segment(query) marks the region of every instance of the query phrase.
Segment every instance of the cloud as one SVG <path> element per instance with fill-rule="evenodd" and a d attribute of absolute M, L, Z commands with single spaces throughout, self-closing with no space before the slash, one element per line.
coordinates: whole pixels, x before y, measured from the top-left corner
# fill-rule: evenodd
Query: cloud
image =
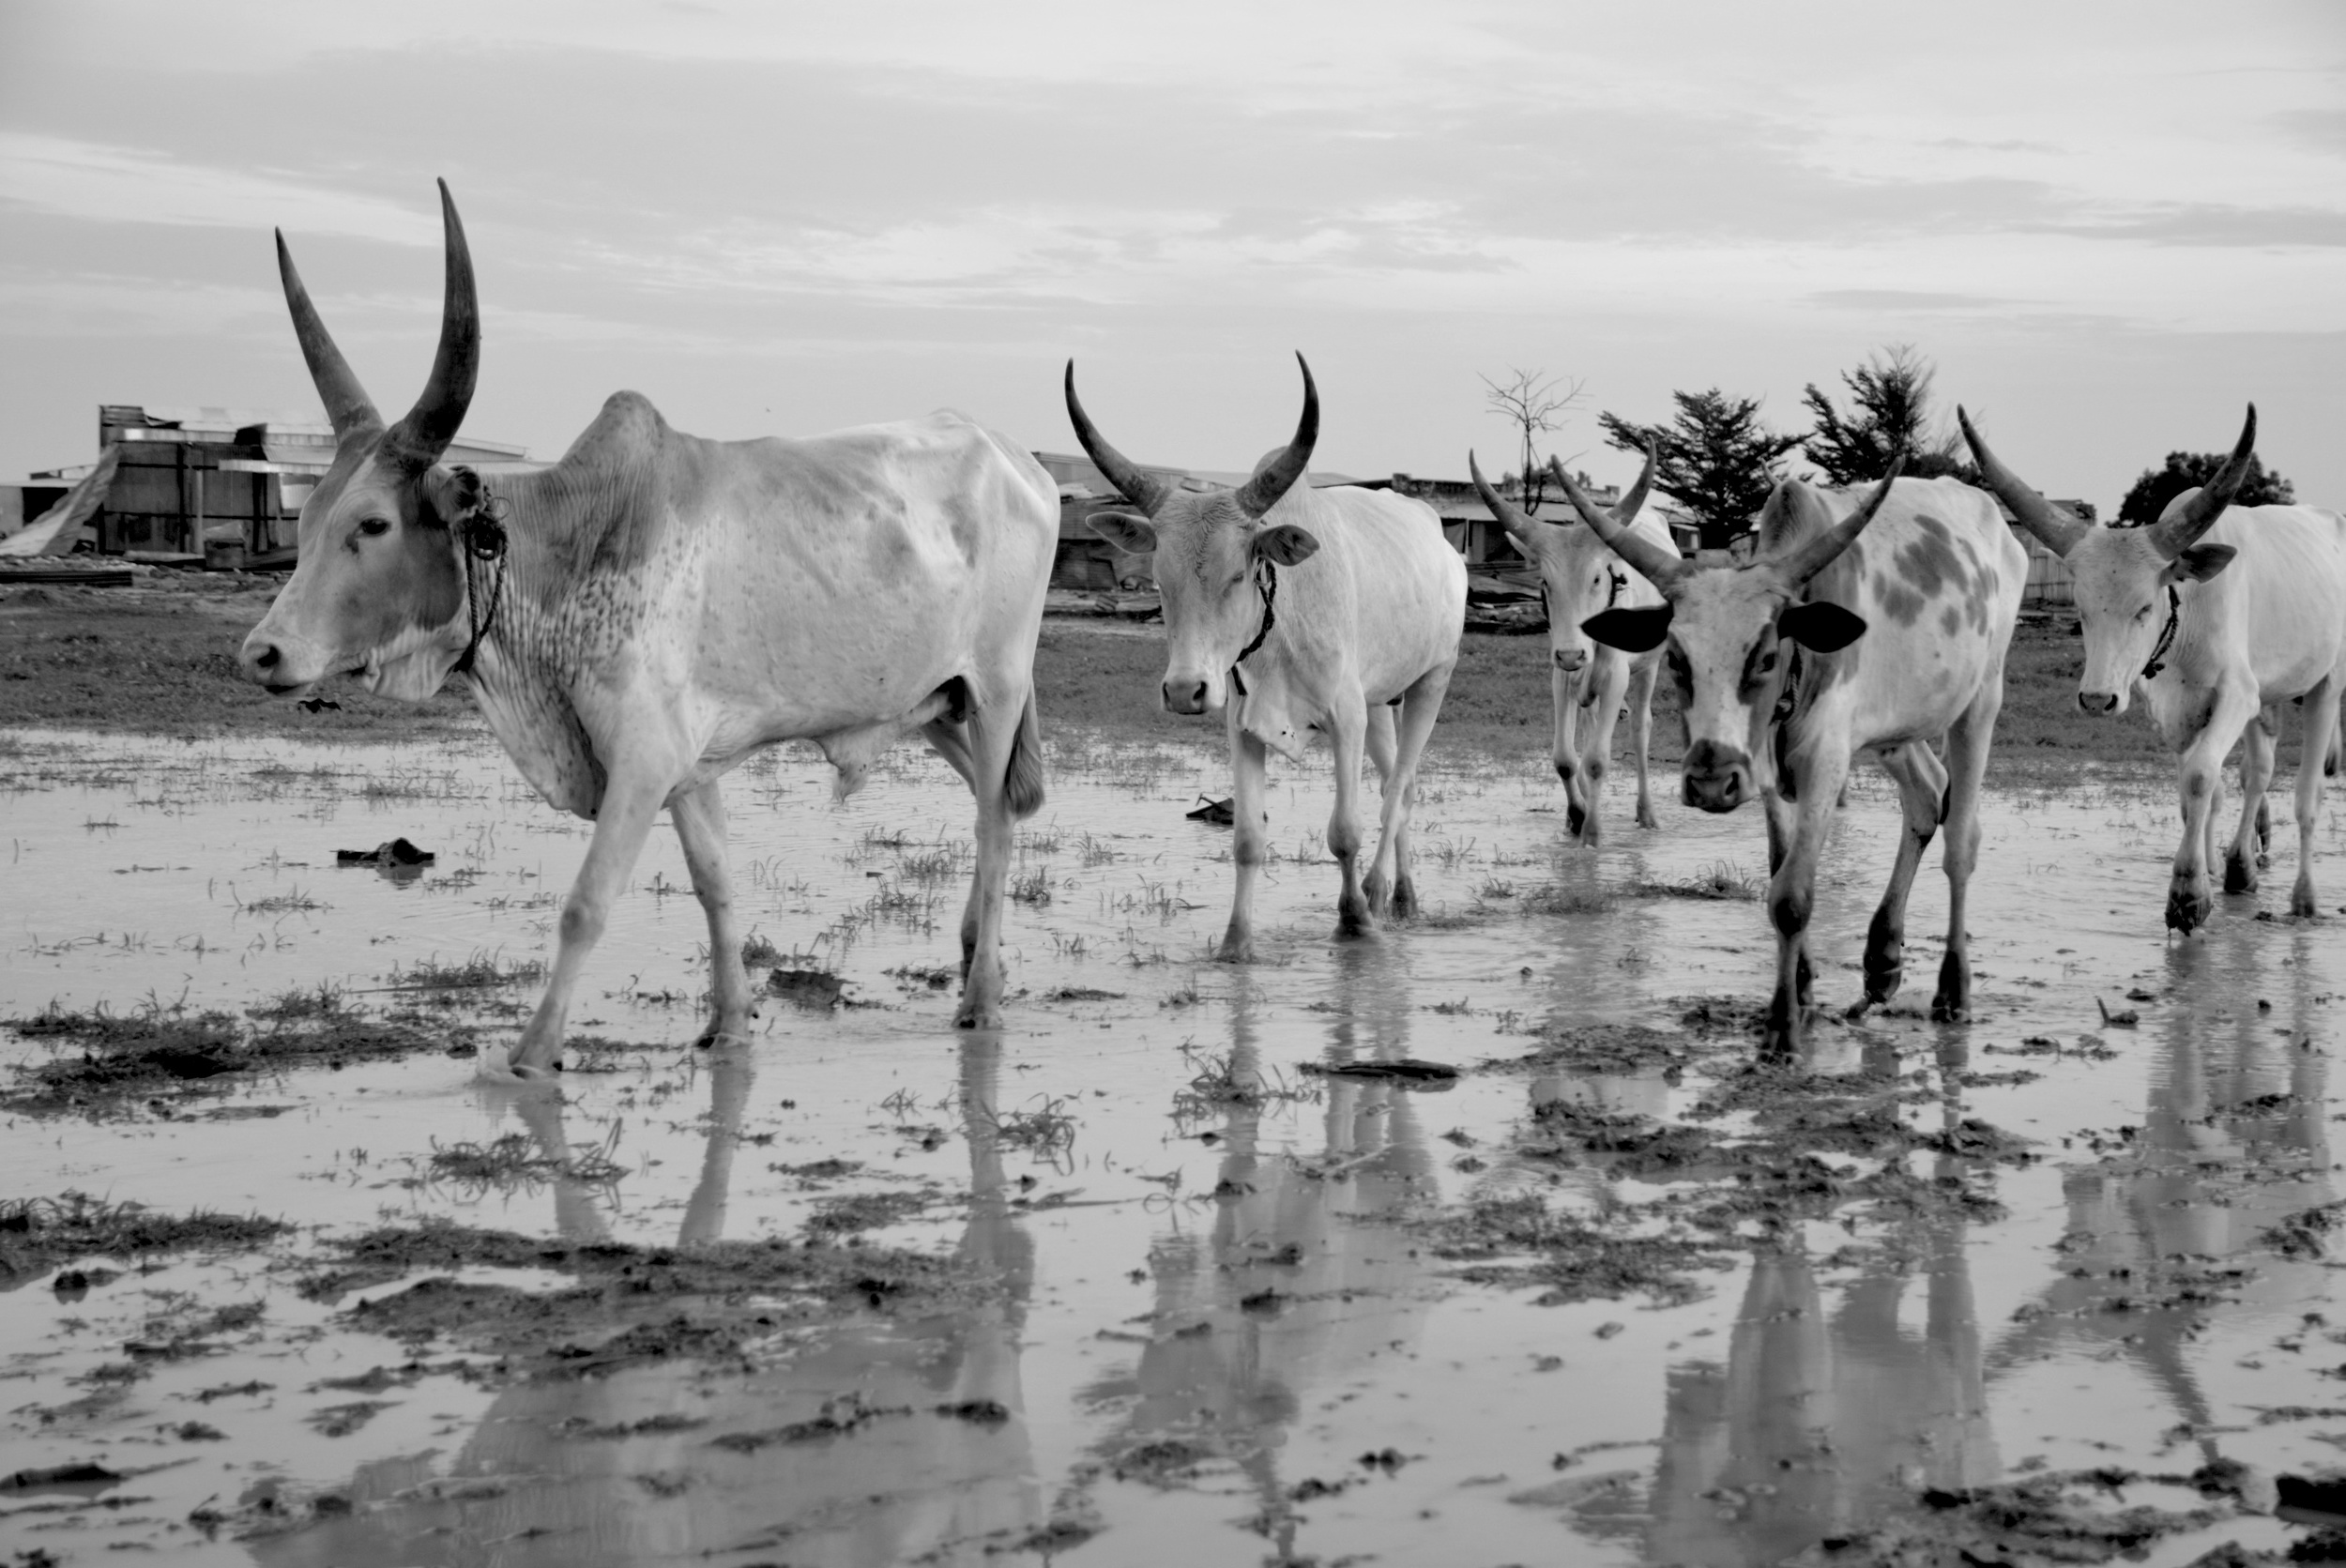
<path fill-rule="evenodd" d="M 297 215 L 301 228 L 400 245 L 437 247 L 440 227 L 431 208 L 399 205 L 268 168 L 235 168 L 190 162 L 150 151 L 30 132 L 0 129 L 0 201 L 46 214 L 85 221 L 267 229 Z"/>
<path fill-rule="evenodd" d="M 1881 288 L 1852 288 L 1815 292 L 1807 297 L 1811 302 L 1832 309 L 1893 312 L 2007 312 L 2013 310 L 2018 301 L 1986 295 Z"/>

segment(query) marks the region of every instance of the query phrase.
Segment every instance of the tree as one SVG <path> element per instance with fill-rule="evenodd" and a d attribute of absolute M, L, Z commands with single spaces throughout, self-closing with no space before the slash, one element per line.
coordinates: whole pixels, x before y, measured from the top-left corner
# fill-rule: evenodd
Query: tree
<path fill-rule="evenodd" d="M 2208 483 L 2230 458 L 2227 452 L 2170 451 L 2160 469 L 2145 470 L 2123 498 L 2118 515 L 2118 526 L 2140 525 L 2156 521 L 2168 504 L 2184 491 Z M 2252 456 L 2247 475 L 2232 504 L 2244 506 L 2293 503 L 2293 487 L 2282 475 L 2263 468 L 2261 458 Z"/>
<path fill-rule="evenodd" d="M 1546 464 L 1534 453 L 1534 435 L 1555 430 L 1557 418 L 1583 399 L 1583 383 L 1574 379 L 1560 393 L 1558 381 L 1536 370 L 1528 372 L 1511 367 L 1513 380 L 1502 383 L 1480 376 L 1486 388 L 1486 408 L 1506 418 L 1518 433 L 1522 461 L 1522 506 L 1532 511 L 1540 505 Z"/>
<path fill-rule="evenodd" d="M 1803 401 L 1818 423 L 1804 445 L 1804 453 L 1834 486 L 1851 486 L 1879 481 L 1897 456 L 1905 456 L 1904 475 L 1925 479 L 1952 475 L 1969 480 L 1976 476 L 1963 461 L 1955 433 L 1931 435 L 1933 365 L 1907 344 L 1893 344 L 1841 377 L 1851 395 L 1852 408 L 1846 419 L 1815 383 L 1806 385 Z"/>
<path fill-rule="evenodd" d="M 1803 435 L 1772 432 L 1759 420 L 1757 399 L 1730 399 L 1714 388 L 1699 393 L 1672 392 L 1678 412 L 1669 425 L 1639 425 L 1608 412 L 1599 417 L 1609 446 L 1641 455 L 1651 443 L 1657 454 L 1655 483 L 1695 516 L 1702 548 L 1722 548 L 1747 529 L 1778 479 L 1782 456 L 1802 442 Z"/>

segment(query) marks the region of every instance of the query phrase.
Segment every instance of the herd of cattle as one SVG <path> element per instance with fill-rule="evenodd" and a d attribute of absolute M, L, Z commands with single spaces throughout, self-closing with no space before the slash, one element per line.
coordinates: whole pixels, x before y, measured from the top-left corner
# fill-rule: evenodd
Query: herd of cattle
<path fill-rule="evenodd" d="M 246 674 L 282 694 L 345 673 L 388 694 L 421 699 L 459 672 L 523 774 L 552 804 L 595 821 L 590 848 L 563 908 L 552 977 L 508 1064 L 525 1077 L 554 1070 L 571 993 L 660 809 L 668 808 L 711 931 L 712 1012 L 701 1043 L 745 1036 L 753 1006 L 725 860 L 721 775 L 756 750 L 791 738 L 815 742 L 851 790 L 883 750 L 918 732 L 966 779 L 977 800 L 976 870 L 962 923 L 964 1027 L 1001 1023 L 999 932 L 1013 823 L 1042 803 L 1044 773 L 1031 668 L 1058 535 L 1057 488 L 1027 451 L 953 413 L 803 440 L 706 441 L 672 430 L 642 396 L 617 393 L 555 465 L 488 488 L 470 470 L 439 463 L 465 416 L 478 373 L 480 318 L 465 232 L 443 184 L 447 293 L 436 362 L 415 407 L 387 426 L 338 350 L 279 238 L 281 274 L 300 345 L 339 441 L 335 463 L 301 512 L 298 568 L 241 650 Z M 1995 500 L 2071 566 L 2086 644 L 2079 708 L 2119 714 L 2138 690 L 2178 754 L 2183 822 L 2166 922 L 2186 934 L 2209 918 L 2222 759 L 2244 736 L 2244 810 L 2225 861 L 2228 892 L 2254 887 L 2280 705 L 2301 704 L 2305 758 L 2329 757 L 2346 665 L 2346 519 L 2308 506 L 2230 507 L 2253 458 L 2254 409 L 2227 464 L 2148 527 L 2112 531 L 2067 515 L 2011 474 L 1962 419 L 1985 486 L 1889 476 L 1865 495 L 1779 483 L 1759 517 L 1748 559 L 1687 561 L 1646 502 L 1653 464 L 1616 509 L 1601 510 L 1556 465 L 1579 524 L 1535 522 L 1474 476 L 1485 500 L 1541 574 L 1552 629 L 1555 752 L 1574 834 L 1593 846 L 1615 715 L 1631 713 L 1640 826 L 1654 825 L 1645 765 L 1653 685 L 1667 664 L 1686 722 L 1683 799 L 1711 813 L 1763 805 L 1779 967 L 1762 1049 L 1796 1048 L 1812 998 L 1805 938 L 1815 875 L 1854 755 L 1870 751 L 1898 784 L 1906 830 L 1865 949 L 1865 1008 L 1892 997 L 1902 980 L 1904 906 L 1923 852 L 1943 827 L 1951 916 L 1932 1015 L 1969 1014 L 1965 892 L 1980 842 L 1979 797 L 2028 564 Z M 1299 758 L 1315 730 L 1334 747 L 1336 799 L 1326 840 L 1340 864 L 1339 930 L 1355 935 L 1413 907 L 1408 830 L 1417 768 L 1459 658 L 1467 572 L 1429 508 L 1393 493 L 1305 484 L 1319 411 L 1307 365 L 1299 429 L 1240 486 L 1201 493 L 1165 485 L 1108 444 L 1078 401 L 1070 364 L 1065 404 L 1082 447 L 1131 506 L 1089 519 L 1102 537 L 1154 558 L 1166 633 L 1165 708 L 1224 717 L 1234 774 L 1236 889 L 1222 957 L 1252 956 L 1252 892 L 1266 853 L 1266 753 Z M 2314 914 L 2309 854 L 2324 769 L 2298 769 L 2295 915 Z M 1364 877 L 1357 801 L 1363 752 L 1381 779 L 1379 842 Z"/>

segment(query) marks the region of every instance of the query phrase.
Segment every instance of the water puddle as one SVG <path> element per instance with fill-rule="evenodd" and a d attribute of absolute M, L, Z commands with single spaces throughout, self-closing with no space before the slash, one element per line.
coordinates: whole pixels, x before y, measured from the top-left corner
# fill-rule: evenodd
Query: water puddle
<path fill-rule="evenodd" d="M 397 1016 L 412 1048 L 271 1068 L 240 1058 L 160 1090 L 8 1117 L 0 1193 L 282 1221 L 277 1236 L 114 1257 L 32 1252 L 55 1206 L 0 1226 L 0 1541 L 64 1555 L 153 1545 L 188 1563 L 724 1563 L 1546 1561 L 1765 1563 L 1908 1518 L 1961 1522 L 1966 1490 L 2094 1469 L 2180 1478 L 2219 1460 L 2310 1476 L 2346 1444 L 2346 1303 L 2334 1304 L 2326 1085 L 2346 955 L 2328 930 L 2282 919 L 2295 845 L 2284 826 L 2262 894 L 2227 899 L 2203 937 L 2162 937 L 2171 786 L 2154 774 L 1993 795 L 1973 904 L 1978 1023 L 1948 1031 L 1922 1019 L 1946 903 L 1933 856 L 1909 913 L 1909 990 L 1887 1014 L 1823 1026 L 1796 1090 L 1746 1074 L 1741 1016 L 1771 983 L 1760 822 L 1663 807 L 1659 832 L 1620 829 L 1600 858 L 1561 848 L 1560 791 L 1534 765 L 1432 757 L 1417 832 L 1423 921 L 1364 942 L 1335 943 L 1322 772 L 1277 777 L 1255 967 L 1204 962 L 1227 913 L 1229 833 L 1182 815 L 1224 773 L 1211 751 L 1060 743 L 1044 812 L 1022 829 L 1007 931 L 1012 1025 L 997 1038 L 952 1030 L 954 933 L 969 865 L 967 798 L 940 762 L 906 752 L 844 805 L 812 757 L 766 758 L 729 787 L 739 902 L 772 969 L 827 976 L 769 996 L 750 1048 L 696 1054 L 707 933 L 672 834 L 655 835 L 582 989 L 558 1099 L 476 1086 L 470 1051 L 500 1048 L 520 1022 L 586 831 L 535 801 L 491 746 L 326 749 L 30 735 L 0 757 L 0 1016 L 252 1017 Z M 1819 879 L 1820 999 L 1846 1006 L 1898 819 L 1887 784 L 1865 779 Z M 2181 1484 L 2143 1479 L 2069 1498 L 2062 1530 L 2157 1509 L 2149 1561 L 2186 1561 L 2217 1540 L 2281 1545 L 2290 1530 Z M 70 1042 L 0 1028 L 9 1065 L 72 1058 Z M 435 854 L 428 867 L 336 862 L 400 837 Z"/>

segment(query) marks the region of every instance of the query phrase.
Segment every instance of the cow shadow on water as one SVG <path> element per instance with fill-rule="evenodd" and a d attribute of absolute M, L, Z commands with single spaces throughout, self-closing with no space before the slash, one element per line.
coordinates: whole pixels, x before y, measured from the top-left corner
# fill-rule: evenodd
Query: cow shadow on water
<path fill-rule="evenodd" d="M 271 1565 L 497 1563 L 568 1568 L 750 1555 L 828 1568 L 873 1568 L 911 1560 L 970 1561 L 1047 1528 L 1046 1499 L 1035 1478 L 1021 1372 L 1021 1340 L 1034 1280 L 1034 1255 L 996 1132 L 1000 1045 L 989 1035 L 961 1045 L 962 1129 L 970 1156 L 968 1213 L 954 1256 L 994 1278 L 998 1288 L 979 1303 L 929 1318 L 866 1319 L 812 1331 L 758 1370 L 741 1374 L 678 1360 L 626 1369 L 598 1379 L 529 1382 L 503 1391 L 450 1463 L 419 1454 L 361 1469 L 348 1489 L 356 1513 L 255 1546 L 257 1559 Z M 707 1055 L 712 1106 L 701 1171 L 678 1226 L 678 1244 L 723 1241 L 734 1157 L 755 1073 L 747 1051 L 726 1047 Z M 557 1099 L 518 1092 L 510 1101 L 546 1157 L 564 1165 L 553 1185 L 556 1227 L 565 1241 L 586 1245 L 608 1235 L 607 1192 L 576 1173 Z M 729 1445 L 717 1440 L 845 1412 L 836 1436 Z M 999 1408 L 977 1420 L 945 1412 Z M 859 1423 L 858 1409 L 885 1414 Z"/>

